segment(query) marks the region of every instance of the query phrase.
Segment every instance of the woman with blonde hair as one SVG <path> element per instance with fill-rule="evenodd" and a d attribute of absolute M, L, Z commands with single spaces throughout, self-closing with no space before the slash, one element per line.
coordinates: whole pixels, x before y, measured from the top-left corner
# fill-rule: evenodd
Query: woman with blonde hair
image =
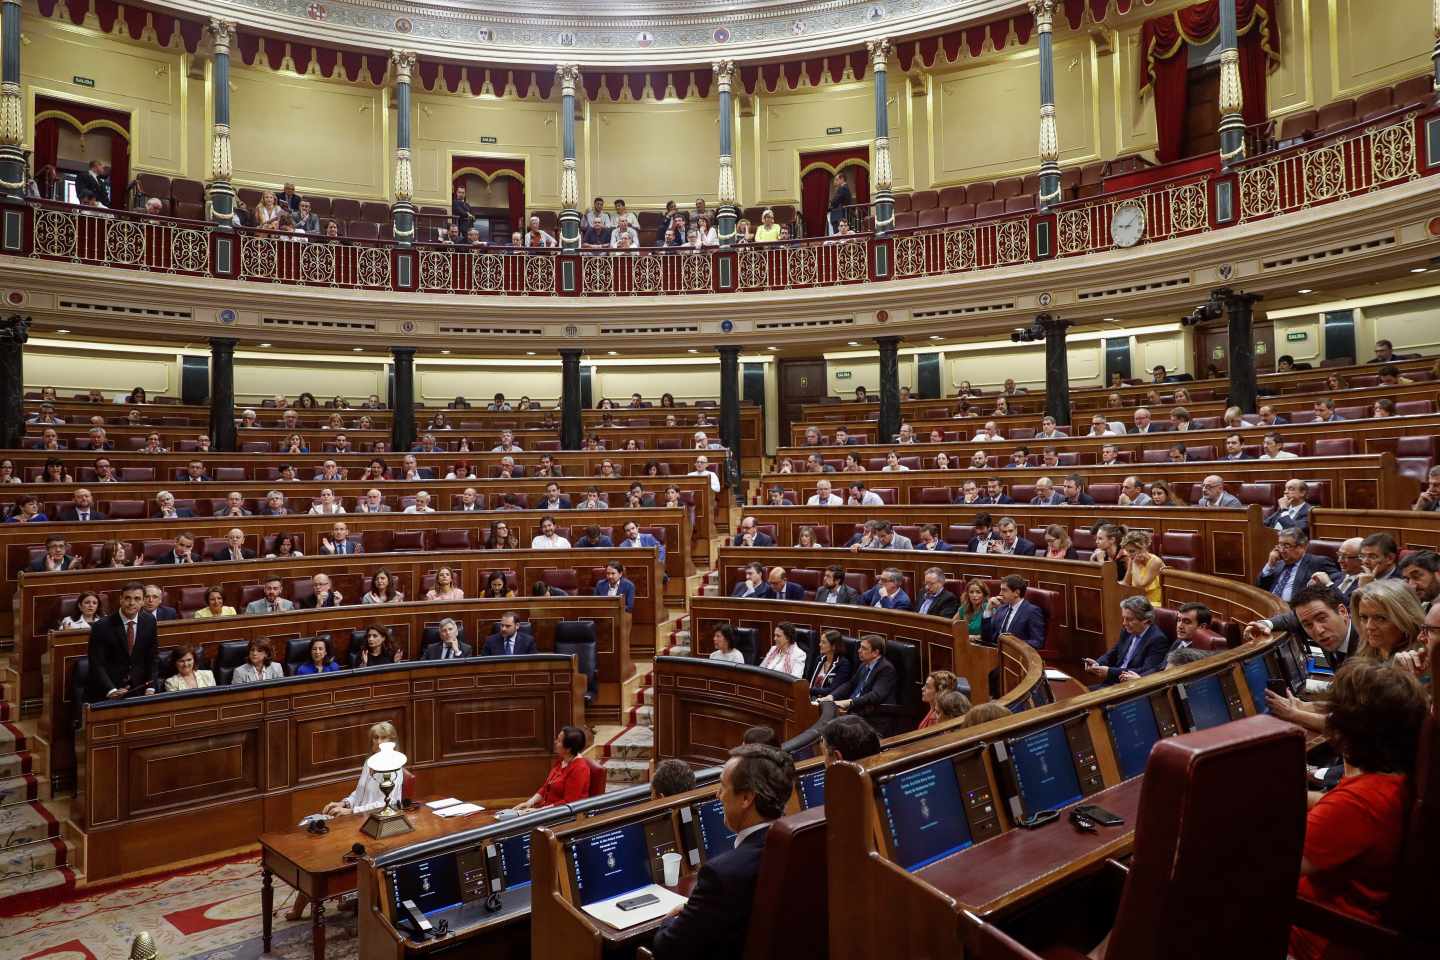
<path fill-rule="evenodd" d="M 966 583 L 955 618 L 966 622 L 969 636 L 977 638 L 981 636 L 989 598 L 989 593 L 984 581 L 978 578 L 972 578 Z"/>
<path fill-rule="evenodd" d="M 1356 656 L 1387 662 L 1400 653 L 1415 647 L 1419 640 L 1425 613 L 1415 595 L 1405 584 L 1404 579 L 1393 578 L 1373 581 L 1355 589 L 1350 596 L 1349 605 L 1357 633 L 1363 644 Z"/>
<path fill-rule="evenodd" d="M 1126 534 L 1120 543 L 1129 565 L 1121 584 L 1139 588 L 1152 606 L 1158 607 L 1162 605 L 1162 588 L 1160 575 L 1165 566 L 1162 559 L 1151 552 L 1150 534 L 1136 530 Z"/>
<path fill-rule="evenodd" d="M 273 191 L 267 190 L 262 192 L 260 200 L 256 203 L 253 213 L 256 227 L 264 229 L 273 222 L 278 222 L 284 210 L 277 202 L 277 198 Z"/>

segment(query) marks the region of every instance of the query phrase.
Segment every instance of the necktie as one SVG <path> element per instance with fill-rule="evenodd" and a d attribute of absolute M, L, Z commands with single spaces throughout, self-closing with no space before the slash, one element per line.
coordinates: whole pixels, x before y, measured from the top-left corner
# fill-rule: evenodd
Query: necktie
<path fill-rule="evenodd" d="M 868 684 L 872 670 L 871 665 L 867 664 L 864 668 L 861 676 L 855 688 L 855 696 L 858 696 L 864 692 Z"/>
<path fill-rule="evenodd" d="M 1001 631 L 1002 632 L 1008 633 L 1011 625 L 1017 614 L 1019 603 L 1011 607 Z"/>
<path fill-rule="evenodd" d="M 1121 670 L 1127 669 L 1139 645 L 1140 635 L 1133 635 L 1131 638 L 1131 643 L 1120 666 Z"/>
<path fill-rule="evenodd" d="M 89 512 L 85 511 L 81 513 L 79 518 L 82 522 L 84 521 L 88 521 L 89 517 Z"/>
<path fill-rule="evenodd" d="M 238 549 L 232 549 L 231 554 L 232 560 L 238 560 L 242 559 L 242 552 Z"/>
<path fill-rule="evenodd" d="M 133 654 L 136 640 L 136 623 L 132 620 L 126 620 L 126 626 L 127 648 L 127 655 Z"/>
<path fill-rule="evenodd" d="M 920 613 L 927 613 L 933 599 L 927 594 L 921 603 Z"/>
<path fill-rule="evenodd" d="M 514 651 L 514 643 L 513 638 L 506 640 L 505 647 L 505 655 L 513 655 Z"/>
<path fill-rule="evenodd" d="M 272 602 L 269 604 L 270 612 L 279 612 L 279 606 L 278 602 Z"/>
<path fill-rule="evenodd" d="M 1290 565 L 1285 568 L 1277 579 L 1275 586 L 1272 592 L 1277 597 L 1288 602 L 1289 587 L 1295 573 L 1296 565 Z"/>

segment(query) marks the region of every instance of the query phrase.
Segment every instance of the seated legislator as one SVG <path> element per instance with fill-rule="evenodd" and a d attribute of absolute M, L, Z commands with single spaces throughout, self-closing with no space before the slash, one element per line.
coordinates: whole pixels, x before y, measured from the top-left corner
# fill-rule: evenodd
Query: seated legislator
<path fill-rule="evenodd" d="M 1305 480 L 1293 478 L 1285 482 L 1284 493 L 1277 501 L 1276 506 L 1262 518 L 1264 524 L 1277 530 L 1298 527 L 1308 530 L 1311 505 L 1308 501 L 1309 487 Z"/>
<path fill-rule="evenodd" d="M 267 578 L 263 585 L 264 596 L 253 601 L 246 605 L 245 614 L 259 614 L 285 612 L 294 609 L 293 602 L 282 596 L 283 586 L 283 581 L 277 574 Z"/>
<path fill-rule="evenodd" d="M 575 726 L 564 726 L 557 735 L 553 744 L 555 761 L 549 774 L 537 793 L 512 809 L 521 811 L 572 803 L 590 796 L 591 764 L 582 756 L 587 740 L 585 730 Z"/>
<path fill-rule="evenodd" d="M 62 630 L 90 630 L 99 617 L 100 598 L 97 592 L 87 590 L 80 593 L 75 602 L 75 614 L 61 619 L 57 629 Z"/>
<path fill-rule="evenodd" d="M 803 678 L 807 652 L 796 643 L 796 628 L 793 623 L 783 622 L 775 626 L 772 638 L 772 645 L 760 664 L 762 668 L 788 674 L 797 678 Z"/>
<path fill-rule="evenodd" d="M 861 664 L 849 681 L 839 685 L 829 694 L 821 698 L 821 701 L 833 701 L 840 712 L 856 714 L 867 718 L 877 716 L 879 706 L 895 704 L 898 682 L 896 669 L 884 656 L 886 642 L 883 636 L 865 634 L 860 639 L 858 656 Z M 873 723 L 883 733 L 887 731 L 887 725 Z"/>
<path fill-rule="evenodd" d="M 887 568 L 880 573 L 876 585 L 868 589 L 860 598 L 860 605 L 888 609 L 908 610 L 912 608 L 910 599 L 903 588 L 903 574 L 897 568 Z"/>
<path fill-rule="evenodd" d="M 79 565 L 77 558 L 68 553 L 68 545 L 64 535 L 52 534 L 46 538 L 44 553 L 25 568 L 29 572 L 49 572 L 71 570 Z"/>
<path fill-rule="evenodd" d="M 231 680 L 231 686 L 242 684 L 282 678 L 284 674 L 282 666 L 272 661 L 271 649 L 267 641 L 256 637 L 250 641 L 247 651 L 247 661 L 236 668 Z"/>
<path fill-rule="evenodd" d="M 734 849 L 704 861 L 687 902 L 661 924 L 655 935 L 652 951 L 656 960 L 730 960 L 743 954 L 769 825 L 784 814 L 797 782 L 793 760 L 784 752 L 760 744 L 744 744 L 732 750 L 721 776 L 719 792 L 726 826 L 735 833 Z"/>
<path fill-rule="evenodd" d="M 1047 617 L 1044 609 L 1032 603 L 1023 601 L 1028 586 L 1023 577 L 1011 574 L 1001 579 L 998 596 L 991 597 L 987 604 L 991 614 L 985 618 L 982 630 L 982 638 L 987 643 L 998 644 L 1000 635 L 1007 633 L 1017 636 L 1035 649 L 1041 649 L 1044 645 L 1046 633 Z"/>
<path fill-rule="evenodd" d="M 803 601 L 805 597 L 805 590 L 800 584 L 787 579 L 787 571 L 782 567 L 777 566 L 770 569 L 767 579 L 767 585 L 771 594 L 771 598 L 792 601 Z"/>
<path fill-rule="evenodd" d="M 1307 552 L 1309 537 L 1304 527 L 1293 527 L 1279 530 L 1276 537 L 1276 545 L 1271 551 L 1255 583 L 1261 589 L 1266 590 L 1287 603 L 1318 574 L 1322 573 L 1332 580 L 1340 580 L 1339 570 L 1330 558 Z"/>
<path fill-rule="evenodd" d="M 930 567 L 923 574 L 924 585 L 922 590 L 916 599 L 914 609 L 918 613 L 947 618 L 953 617 L 959 609 L 959 600 L 954 594 L 945 588 L 945 572 L 937 567 Z"/>
<path fill-rule="evenodd" d="M 125 697 L 133 690 L 142 690 L 147 694 L 156 692 L 158 671 L 157 629 L 154 617 L 143 610 L 144 586 L 131 580 L 122 587 L 116 612 L 95 621 L 91 626 L 88 648 L 89 668 L 89 701 L 94 702 Z"/>
<path fill-rule="evenodd" d="M 712 636 L 712 641 L 715 648 L 709 655 L 709 659 L 741 664 L 745 663 L 744 653 L 734 647 L 734 628 L 729 624 L 722 624 L 716 626 Z"/>
<path fill-rule="evenodd" d="M 1163 669 L 1172 641 L 1155 623 L 1155 609 L 1145 597 L 1131 596 L 1121 601 L 1122 633 L 1115 645 L 1097 660 L 1083 660 L 1083 669 L 1100 687 L 1135 679 Z"/>
<path fill-rule="evenodd" d="M 176 608 L 165 604 L 165 591 L 158 584 L 147 584 L 144 589 L 144 610 L 152 615 L 158 623 L 179 619 L 179 614 Z"/>
<path fill-rule="evenodd" d="M 355 658 L 354 665 L 360 667 L 382 665 L 402 661 L 403 653 L 395 643 L 392 633 L 388 628 L 373 625 L 367 628 L 362 646 Z"/>
<path fill-rule="evenodd" d="M 945 719 L 941 714 L 938 703 L 939 698 L 944 693 L 957 690 L 958 678 L 952 671 L 938 670 L 930 673 L 922 686 L 921 699 L 929 708 L 916 729 L 925 729 Z"/>
<path fill-rule="evenodd" d="M 474 655 L 473 646 L 459 640 L 459 626 L 452 618 L 444 618 L 438 625 L 440 640 L 425 647 L 422 656 L 423 660 L 443 660 L 467 658 Z"/>
<path fill-rule="evenodd" d="M 217 549 L 211 554 L 210 559 L 215 562 L 236 561 L 254 559 L 256 555 L 254 551 L 244 546 L 245 538 L 245 532 L 238 528 L 232 528 L 226 534 L 226 545 Z"/>
<path fill-rule="evenodd" d="M 1159 556 L 1151 552 L 1151 536 L 1144 531 L 1133 530 L 1123 535 L 1121 546 L 1126 558 L 1126 571 L 1121 583 L 1141 589 L 1153 607 L 1162 603 L 1162 586 L 1161 577 L 1165 564 Z"/>
<path fill-rule="evenodd" d="M 1426 482 L 1411 510 L 1418 512 L 1432 512 L 1440 510 L 1440 464 L 1430 468 L 1427 473 Z"/>
<path fill-rule="evenodd" d="M 857 762 L 880 752 L 882 748 L 879 733 L 861 717 L 851 714 L 834 717 L 821 728 L 820 749 L 826 767 L 838 762 Z"/>
<path fill-rule="evenodd" d="M 755 516 L 745 516 L 741 522 L 738 536 L 734 538 L 732 545 L 748 547 L 768 547 L 774 545 L 774 539 L 768 534 L 757 529 L 757 524 Z"/>
<path fill-rule="evenodd" d="M 311 640 L 309 647 L 309 660 L 297 666 L 294 671 L 295 675 L 308 675 L 340 671 L 340 666 L 335 660 L 330 649 L 330 643 L 326 638 L 317 636 Z"/>
<path fill-rule="evenodd" d="M 1401 669 L 1372 660 L 1354 659 L 1337 671 L 1330 689 L 1324 732 L 1344 760 L 1344 775 L 1338 785 L 1313 802 L 1308 812 L 1298 888 L 1299 895 L 1347 915 L 1380 924 L 1396 878 L 1407 814 L 1413 801 L 1409 784 L 1429 703 L 1421 683 Z M 1296 960 L 1314 960 L 1353 955 L 1338 950 L 1313 931 L 1292 928 L 1288 953 Z"/>
<path fill-rule="evenodd" d="M 632 612 L 635 595 L 635 587 L 632 581 L 624 576 L 625 568 L 619 561 L 609 561 L 605 568 L 604 579 L 596 584 L 594 591 L 595 596 L 620 596 L 624 598 L 626 612 Z"/>
<path fill-rule="evenodd" d="M 187 644 L 183 644 L 175 651 L 174 658 L 176 673 L 164 681 L 166 692 L 175 692 L 216 686 L 212 670 L 195 670 L 196 660 L 194 648 Z"/>
<path fill-rule="evenodd" d="M 536 645 L 533 635 L 519 631 L 517 614 L 510 611 L 501 616 L 499 623 L 499 632 L 490 636 L 485 640 L 482 651 L 482 656 L 497 656 L 528 655 L 536 653 Z"/>
<path fill-rule="evenodd" d="M 696 788 L 695 777 L 688 763 L 676 758 L 669 758 L 658 763 L 650 782 L 652 799 L 661 799 L 687 792 Z"/>
<path fill-rule="evenodd" d="M 327 573 L 317 573 L 312 576 L 313 592 L 310 596 L 299 601 L 297 606 L 306 609 L 316 609 L 340 606 L 344 604 L 344 598 L 342 592 L 333 588 L 331 579 Z"/>
<path fill-rule="evenodd" d="M 775 594 L 765 582 L 766 572 L 764 566 L 758 563 L 750 563 L 745 568 L 745 576 L 744 580 L 736 584 L 730 596 L 742 598 L 773 599 Z"/>
<path fill-rule="evenodd" d="M 234 607 L 229 606 L 224 603 L 224 594 L 222 588 L 218 586 L 211 586 L 206 589 L 205 596 L 205 606 L 194 612 L 193 617 L 199 619 L 236 616 L 237 612 Z"/>
<path fill-rule="evenodd" d="M 832 693 L 834 689 L 847 681 L 851 675 L 852 667 L 850 660 L 844 653 L 842 636 L 838 630 L 830 629 L 822 632 L 821 636 L 817 643 L 817 662 L 810 680 L 810 694 L 812 698 L 818 698 Z"/>
<path fill-rule="evenodd" d="M 845 582 L 845 570 L 843 566 L 833 565 L 826 568 L 822 576 L 822 585 L 817 589 L 814 600 L 819 603 L 858 605 L 860 601 L 860 593 Z"/>

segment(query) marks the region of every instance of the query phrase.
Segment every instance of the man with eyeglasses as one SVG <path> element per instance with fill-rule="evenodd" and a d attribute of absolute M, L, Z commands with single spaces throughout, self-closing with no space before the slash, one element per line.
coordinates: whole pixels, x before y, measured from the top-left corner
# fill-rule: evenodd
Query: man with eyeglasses
<path fill-rule="evenodd" d="M 1354 537 L 1343 541 L 1337 551 L 1337 560 L 1340 570 L 1340 575 L 1332 584 L 1332 578 L 1324 572 L 1318 572 L 1312 575 L 1309 583 L 1322 586 L 1334 586 L 1348 603 L 1350 595 L 1356 587 L 1360 585 L 1360 579 L 1364 569 L 1361 559 L 1361 546 L 1364 538 Z"/>
<path fill-rule="evenodd" d="M 1276 547 L 1272 549 L 1268 559 L 1257 580 L 1257 586 L 1289 604 L 1294 594 L 1307 585 L 1316 573 L 1323 572 L 1333 580 L 1338 576 L 1338 570 L 1328 558 L 1307 552 L 1309 536 L 1301 528 L 1291 528 L 1278 532 Z"/>

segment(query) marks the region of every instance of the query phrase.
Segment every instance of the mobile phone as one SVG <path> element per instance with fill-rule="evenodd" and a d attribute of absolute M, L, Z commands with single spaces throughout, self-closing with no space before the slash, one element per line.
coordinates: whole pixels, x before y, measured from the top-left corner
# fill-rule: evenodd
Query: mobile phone
<path fill-rule="evenodd" d="M 1280 678 L 1268 678 L 1266 682 L 1266 687 L 1270 692 L 1274 693 L 1278 696 L 1284 697 L 1289 695 L 1291 691 L 1287 681 Z"/>
<path fill-rule="evenodd" d="M 659 898 L 651 893 L 638 896 L 616 902 L 616 906 L 622 911 L 626 911 L 650 905 L 659 902 Z"/>
<path fill-rule="evenodd" d="M 1086 803 L 1075 808 L 1075 812 L 1083 817 L 1105 826 L 1116 826 L 1123 825 L 1124 819 L 1100 806 Z"/>

